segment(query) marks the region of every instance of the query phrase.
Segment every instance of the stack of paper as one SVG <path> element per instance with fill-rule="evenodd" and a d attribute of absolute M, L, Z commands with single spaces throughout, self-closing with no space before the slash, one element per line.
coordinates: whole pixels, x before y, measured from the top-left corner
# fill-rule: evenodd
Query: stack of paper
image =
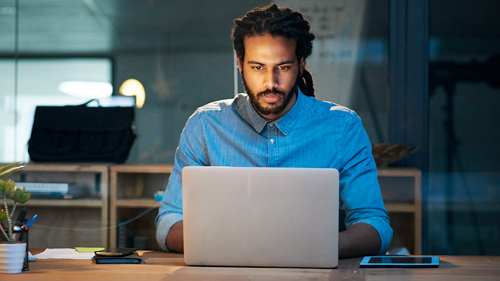
<path fill-rule="evenodd" d="M 80 247 L 75 248 L 48 248 L 43 252 L 33 256 L 37 259 L 93 259 L 94 255 L 94 251 L 102 250 L 105 248 L 96 248 Z"/>

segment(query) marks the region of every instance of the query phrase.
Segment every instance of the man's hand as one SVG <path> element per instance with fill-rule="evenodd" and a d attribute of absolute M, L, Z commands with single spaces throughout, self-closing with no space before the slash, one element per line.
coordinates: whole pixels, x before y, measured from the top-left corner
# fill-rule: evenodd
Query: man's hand
<path fill-rule="evenodd" d="M 345 231 L 339 233 L 339 257 L 342 258 L 357 257 L 371 255 L 375 255 L 379 252 L 381 245 L 381 241 L 380 236 L 377 230 L 372 226 L 368 224 L 364 223 L 358 223 L 352 225 Z"/>
<path fill-rule="evenodd" d="M 184 252 L 183 241 L 183 221 L 179 221 L 172 226 L 166 238 L 166 244 L 169 250 L 175 252 L 182 253 Z"/>

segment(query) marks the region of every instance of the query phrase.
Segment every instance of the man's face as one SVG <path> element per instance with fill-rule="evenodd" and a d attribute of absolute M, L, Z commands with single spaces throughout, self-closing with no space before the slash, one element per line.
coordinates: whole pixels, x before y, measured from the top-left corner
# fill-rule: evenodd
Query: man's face
<path fill-rule="evenodd" d="M 283 116 L 292 108 L 296 101 L 297 95 L 297 80 L 298 74 L 304 66 L 304 60 L 298 61 L 296 55 L 296 44 L 295 40 L 279 36 L 275 37 L 268 35 L 254 36 L 245 38 L 244 44 L 245 48 L 245 56 L 243 62 L 239 59 L 239 65 L 242 75 L 245 88 L 255 109 L 260 115 L 269 120 L 277 120 Z"/>

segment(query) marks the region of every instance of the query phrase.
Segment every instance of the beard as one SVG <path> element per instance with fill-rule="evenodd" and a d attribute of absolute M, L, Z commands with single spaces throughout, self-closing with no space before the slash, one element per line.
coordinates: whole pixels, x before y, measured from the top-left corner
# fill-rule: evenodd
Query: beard
<path fill-rule="evenodd" d="M 293 86 L 288 93 L 283 92 L 278 90 L 274 88 L 263 91 L 256 93 L 252 92 L 248 87 L 245 78 L 242 72 L 242 78 L 245 89 L 255 110 L 260 114 L 264 116 L 271 115 L 269 114 L 277 115 L 283 112 L 283 110 L 287 107 L 291 100 L 297 93 L 297 84 L 298 76 L 296 79 Z M 283 98 L 281 103 L 278 102 L 274 103 L 267 103 L 260 101 L 260 97 L 264 96 L 267 94 L 274 94 L 279 95 Z"/>

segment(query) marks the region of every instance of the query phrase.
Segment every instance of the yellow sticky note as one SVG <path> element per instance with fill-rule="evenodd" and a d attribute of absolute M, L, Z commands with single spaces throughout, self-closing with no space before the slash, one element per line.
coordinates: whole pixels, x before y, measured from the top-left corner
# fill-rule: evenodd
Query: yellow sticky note
<path fill-rule="evenodd" d="M 75 247 L 75 250 L 80 253 L 92 253 L 96 251 L 104 250 L 106 248 L 100 247 Z"/>

